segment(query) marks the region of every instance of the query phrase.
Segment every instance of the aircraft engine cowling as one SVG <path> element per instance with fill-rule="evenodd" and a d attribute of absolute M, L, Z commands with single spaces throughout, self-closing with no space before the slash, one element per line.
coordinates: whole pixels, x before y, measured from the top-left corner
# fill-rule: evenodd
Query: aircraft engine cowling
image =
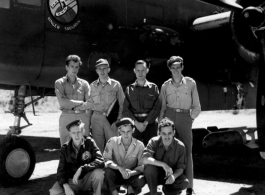
<path fill-rule="evenodd" d="M 232 34 L 232 38 L 234 41 L 240 56 L 245 60 L 251 64 L 257 66 L 259 62 L 260 56 L 261 47 L 259 41 L 256 36 L 255 33 L 255 28 L 248 25 L 247 23 L 240 12 L 232 12 L 230 19 L 230 23 Z M 243 7 L 248 6 L 258 6 L 262 4 L 263 0 L 240 0 L 238 1 Z"/>

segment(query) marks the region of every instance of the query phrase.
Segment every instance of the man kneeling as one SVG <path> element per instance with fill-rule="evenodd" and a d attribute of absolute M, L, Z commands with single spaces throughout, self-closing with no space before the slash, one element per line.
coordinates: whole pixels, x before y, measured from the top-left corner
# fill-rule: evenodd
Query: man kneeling
<path fill-rule="evenodd" d="M 120 136 L 113 137 L 109 139 L 105 148 L 103 155 L 105 162 L 106 160 L 105 179 L 105 183 L 112 193 L 112 195 L 117 195 L 118 193 L 116 189 L 118 187 L 121 185 L 125 185 L 129 186 L 129 192 L 126 194 L 136 194 L 140 193 L 142 188 L 145 184 L 145 177 L 141 174 L 143 171 L 142 155 L 144 148 L 144 144 L 140 141 L 132 137 L 133 132 L 135 128 L 134 123 L 130 118 L 124 118 L 116 123 Z M 131 190 L 130 185 L 132 188 Z"/>
<path fill-rule="evenodd" d="M 189 182 L 185 175 L 183 175 L 183 172 L 186 167 L 186 156 L 185 147 L 183 143 L 174 137 L 175 131 L 174 123 L 168 118 L 164 118 L 159 122 L 158 128 L 160 135 L 151 139 L 148 144 L 144 150 L 143 155 L 143 162 L 146 166 L 144 172 L 145 177 L 150 191 L 150 195 L 157 195 L 157 185 L 163 185 L 162 189 L 165 195 L 177 195 L 188 186 Z"/>
<path fill-rule="evenodd" d="M 104 161 L 101 153 L 99 149 L 92 138 L 84 137 L 84 123 L 81 122 L 81 120 L 75 120 L 67 125 L 66 127 L 69 132 L 70 137 L 70 141 L 64 144 L 61 149 L 59 164 L 57 172 L 57 181 L 54 185 L 50 191 L 50 195 L 72 195 L 76 194 L 79 190 L 86 191 L 92 188 L 94 195 L 101 195 L 101 188 L 103 184 L 104 178 L 104 173 L 102 169 L 104 166 Z"/>

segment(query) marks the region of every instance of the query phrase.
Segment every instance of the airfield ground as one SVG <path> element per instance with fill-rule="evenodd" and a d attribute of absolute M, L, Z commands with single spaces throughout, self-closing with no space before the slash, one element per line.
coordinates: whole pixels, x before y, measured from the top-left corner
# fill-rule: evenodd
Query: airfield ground
<path fill-rule="evenodd" d="M 257 150 L 250 149 L 244 146 L 236 146 L 234 147 L 216 151 L 198 150 L 193 154 L 194 162 L 194 170 L 195 174 L 194 187 L 196 195 L 265 195 L 265 161 L 260 158 Z M 49 190 L 56 180 L 56 170 L 58 165 L 59 147 L 60 149 L 58 127 L 59 112 L 53 113 L 42 113 L 38 112 L 36 117 L 31 112 L 27 112 L 27 116 L 29 120 L 33 125 L 23 130 L 21 135 L 31 144 L 36 154 L 36 166 L 33 174 L 28 183 L 19 186 L 11 187 L 5 187 L 0 185 L 0 195 L 36 195 L 40 194 L 45 195 L 49 194 Z M 193 128 L 204 128 L 208 126 L 229 127 L 236 127 L 241 126 L 256 127 L 255 110 L 242 110 L 237 115 L 233 115 L 231 111 L 209 112 L 204 112 L 195 120 Z M 0 110 L 0 119 L 1 123 L 0 132 L 0 139 L 3 139 L 9 127 L 13 124 L 14 120 L 13 115 L 4 113 Z M 147 195 L 149 191 L 147 185 L 143 189 L 141 195 Z M 23 120 L 21 126 L 26 124 Z M 105 190 L 103 194 L 108 194 Z M 158 190 L 161 191 L 161 186 Z M 186 194 L 183 191 L 182 195 Z"/>

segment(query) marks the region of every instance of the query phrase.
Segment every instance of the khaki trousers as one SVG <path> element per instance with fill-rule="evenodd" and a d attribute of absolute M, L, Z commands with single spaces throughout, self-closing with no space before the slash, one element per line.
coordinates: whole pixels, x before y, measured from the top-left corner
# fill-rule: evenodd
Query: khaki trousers
<path fill-rule="evenodd" d="M 75 120 L 80 119 L 85 125 L 85 135 L 88 136 L 89 136 L 90 132 L 90 127 L 89 129 L 90 123 L 89 118 L 87 114 L 88 113 L 72 114 L 67 113 L 63 113 L 60 115 L 59 122 L 59 128 L 60 140 L 61 146 L 65 143 L 69 141 L 70 139 L 69 133 L 66 127 L 69 123 Z"/>
<path fill-rule="evenodd" d="M 100 195 L 101 193 L 101 189 L 103 185 L 104 179 L 104 171 L 101 169 L 96 169 L 92 171 L 87 173 L 81 180 L 78 180 L 78 185 L 76 185 L 74 184 L 72 179 L 69 179 L 68 182 L 69 185 L 76 195 L 78 192 L 79 191 L 86 191 L 92 188 L 94 193 L 95 194 Z M 65 195 L 65 192 L 63 186 L 61 186 L 57 181 L 50 190 L 50 195 Z"/>

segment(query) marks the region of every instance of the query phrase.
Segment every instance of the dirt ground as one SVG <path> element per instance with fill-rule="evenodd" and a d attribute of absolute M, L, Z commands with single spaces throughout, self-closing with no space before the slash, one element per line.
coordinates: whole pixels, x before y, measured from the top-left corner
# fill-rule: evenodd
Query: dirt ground
<path fill-rule="evenodd" d="M 199 145 L 194 145 L 194 150 L 193 154 L 194 162 L 194 189 L 196 195 L 265 195 L 265 163 L 260 157 L 257 149 L 250 149 L 243 145 L 241 145 L 215 150 L 205 150 Z M 35 152 L 37 162 L 33 173 L 28 183 L 19 186 L 11 187 L 5 187 L 0 184 L 0 195 L 24 195 L 49 194 L 49 190 L 56 180 L 56 172 L 58 164 L 59 149 L 60 147 L 58 129 L 58 120 L 61 113 L 38 113 L 35 117 L 30 111 L 27 115 L 29 120 L 33 125 L 24 129 L 21 135 L 24 138 L 31 144 Z M 234 115 L 230 112 L 204 112 L 195 120 L 193 128 L 206 128 L 207 126 L 230 127 L 244 126 L 255 127 L 256 125 L 255 111 L 250 110 L 246 111 L 242 111 L 238 114 Z M 10 114 L 0 113 L 0 119 L 1 123 L 0 132 L 0 141 L 5 136 L 8 129 L 14 122 L 14 117 Z M 148 194 L 147 184 L 143 189 L 141 195 Z M 22 126 L 26 124 L 22 119 Z M 105 190 L 103 194 L 108 194 Z M 161 186 L 158 190 L 161 191 Z M 183 191 L 182 195 L 186 194 Z"/>

